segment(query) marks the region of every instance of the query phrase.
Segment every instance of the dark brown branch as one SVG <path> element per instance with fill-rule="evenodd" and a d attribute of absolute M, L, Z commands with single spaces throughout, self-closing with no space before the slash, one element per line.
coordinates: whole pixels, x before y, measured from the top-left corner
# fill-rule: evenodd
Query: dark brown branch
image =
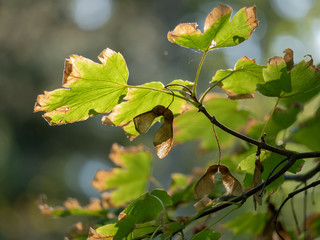
<path fill-rule="evenodd" d="M 304 182 L 311 178 L 316 174 L 319 172 L 320 172 L 320 163 L 318 163 L 315 168 L 314 168 L 308 172 L 304 174 L 288 175 L 284 175 L 284 178 L 285 180 L 298 181 Z"/>
<path fill-rule="evenodd" d="M 224 131 L 236 137 L 254 145 L 262 149 L 268 150 L 272 152 L 276 153 L 280 155 L 288 157 L 294 154 L 293 152 L 274 147 L 262 141 L 258 141 L 242 134 L 231 129 L 227 127 L 218 121 L 215 117 L 216 116 L 211 116 L 207 111 L 204 106 L 200 106 L 199 109 L 199 111 L 203 113 L 211 122 L 211 123 L 215 125 Z M 320 153 L 319 151 L 319 155 L 320 157 Z"/>

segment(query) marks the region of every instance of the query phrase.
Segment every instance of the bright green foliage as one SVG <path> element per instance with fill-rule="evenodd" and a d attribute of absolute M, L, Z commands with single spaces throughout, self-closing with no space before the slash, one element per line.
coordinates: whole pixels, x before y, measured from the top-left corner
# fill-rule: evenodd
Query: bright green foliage
<path fill-rule="evenodd" d="M 190 240 L 216 240 L 220 239 L 221 234 L 218 232 L 214 232 L 211 230 L 204 230 L 194 235 Z"/>
<path fill-rule="evenodd" d="M 175 127 L 174 138 L 176 143 L 182 143 L 194 140 L 200 140 L 200 144 L 201 148 L 205 150 L 214 149 L 218 146 L 213 135 L 212 125 L 204 115 L 198 114 L 196 110 L 191 110 L 176 118 L 174 123 Z M 242 110 L 238 110 L 238 103 L 234 101 L 230 101 L 224 98 L 214 96 L 204 103 L 207 110 L 212 114 L 216 116 L 218 120 L 222 122 L 231 128 L 235 130 L 239 129 L 242 127 L 244 127 L 248 120 L 249 115 L 247 111 Z M 226 148 L 233 144 L 235 139 L 233 137 L 217 128 L 216 127 L 216 131 L 219 137 L 222 148 Z"/>
<path fill-rule="evenodd" d="M 235 233 L 233 234 L 237 235 L 241 233 L 250 233 L 251 235 L 255 235 L 259 234 L 263 231 L 268 215 L 265 213 L 260 212 L 262 213 L 247 212 L 237 217 L 229 222 L 225 224 L 225 227 L 230 229 Z"/>
<path fill-rule="evenodd" d="M 45 111 L 44 117 L 50 125 L 69 123 L 87 119 L 88 117 L 110 111 L 120 102 L 127 93 L 127 86 L 128 70 L 125 61 L 120 53 L 116 53 L 109 49 L 105 49 L 100 55 L 99 58 L 102 64 L 96 63 L 88 59 L 75 55 L 70 56 L 70 59 L 66 59 L 63 83 L 64 88 L 55 90 L 38 96 L 37 102 L 34 111 Z"/>
<path fill-rule="evenodd" d="M 206 170 L 194 171 L 190 176 L 179 173 L 172 174 L 172 181 L 168 191 L 156 189 L 146 194 L 149 179 L 156 181 L 151 175 L 152 154 L 141 147 L 122 148 L 114 143 L 110 158 L 117 167 L 107 170 L 98 170 L 91 185 L 101 192 L 108 192 L 94 204 L 83 207 L 75 200 L 66 201 L 63 207 L 52 208 L 45 204 L 39 205 L 42 212 L 50 216 L 85 215 L 99 217 L 94 226 L 96 230 L 91 229 L 87 240 L 105 239 L 153 239 L 158 240 L 173 239 L 179 235 L 184 236 L 190 226 L 202 218 L 253 196 L 255 204 L 263 205 L 268 198 L 270 215 L 264 212 L 247 212 L 226 223 L 225 227 L 231 229 L 235 235 L 245 232 L 255 237 L 263 232 L 273 233 L 269 219 L 276 211 L 270 208 L 280 204 L 272 202 L 277 199 L 264 197 L 271 193 L 276 195 L 285 179 L 283 174 L 272 175 L 282 169 L 280 173 L 289 172 L 295 174 L 300 171 L 306 159 L 320 156 L 319 152 L 296 154 L 300 150 L 297 146 L 315 151 L 319 151 L 319 114 L 317 113 L 302 124 L 297 122 L 305 104 L 318 94 L 320 88 L 319 69 L 313 65 L 313 59 L 293 65 L 293 50 L 286 48 L 284 57 L 272 57 L 266 67 L 256 64 L 255 60 L 244 57 L 238 60 L 234 69 L 220 70 L 215 73 L 205 93 L 199 98 L 197 92 L 199 75 L 208 51 L 218 48 L 237 45 L 249 38 L 258 24 L 254 7 L 240 9 L 231 20 L 232 7 L 221 5 L 210 12 L 206 19 L 203 32 L 197 29 L 197 23 L 180 24 L 167 34 L 168 40 L 178 45 L 204 51 L 194 81 L 175 80 L 166 86 L 160 82 L 150 82 L 137 86 L 127 85 L 128 70 L 124 59 L 121 54 L 108 49 L 104 50 L 98 57 L 102 64 L 95 63 L 88 59 L 75 55 L 66 60 L 62 88 L 38 96 L 34 111 L 45 111 L 44 117 L 51 125 L 69 123 L 84 120 L 91 116 L 104 113 L 102 124 L 122 127 L 131 140 L 139 134 L 136 129 L 144 134 L 154 122 L 165 120 L 155 136 L 154 144 L 161 156 L 166 156 L 174 143 L 179 144 L 197 140 L 200 144 L 201 154 L 218 149 L 218 156 L 210 160 L 214 164 Z M 261 102 L 270 97 L 276 97 L 276 102 L 273 109 L 255 111 L 256 107 L 245 109 L 248 105 L 228 100 L 224 94 L 210 93 L 217 85 L 227 93 L 229 99 L 254 98 L 254 92 L 259 91 L 263 96 L 259 95 Z M 191 240 L 215 240 L 220 238 L 221 234 L 212 230 L 208 219 L 200 229 L 196 227 Z M 192 216 L 180 217 L 176 210 L 185 205 L 192 205 L 197 209 Z M 267 182 L 263 198 L 258 196 L 258 186 L 271 177 L 272 183 Z M 319 226 L 319 215 L 310 229 Z M 302 173 L 296 181 L 310 175 Z M 243 194 L 242 190 L 247 191 L 252 185 L 254 189 Z M 83 233 L 74 239 L 84 239 Z M 228 203 L 221 199 L 233 198 Z M 298 144 L 285 145 L 293 141 Z"/>
<path fill-rule="evenodd" d="M 129 136 L 134 136 L 139 135 L 134 126 L 133 118 L 138 115 L 145 112 L 150 111 L 154 107 L 158 105 L 168 106 L 172 100 L 172 95 L 170 91 L 164 88 L 164 85 L 160 82 L 151 82 L 138 86 L 130 88 L 127 97 L 124 99 L 126 100 L 116 107 L 108 117 L 114 125 L 119 126 L 123 126 L 124 129 Z M 183 93 L 177 92 L 175 95 L 174 102 L 170 105 L 170 109 L 174 115 L 179 115 L 182 111 L 182 109 L 186 102 L 183 98 Z M 191 82 L 179 80 L 175 80 L 169 84 L 180 84 L 188 86 L 192 86 Z M 174 87 L 174 89 L 181 89 L 181 87 Z M 155 122 L 159 120 L 160 119 L 156 119 Z"/>
<path fill-rule="evenodd" d="M 307 92 L 319 87 L 320 87 L 319 74 L 315 68 L 312 64 L 312 59 L 308 62 L 304 61 L 304 60 L 291 69 L 289 70 L 286 63 L 283 58 L 278 57 L 274 57 L 264 70 L 263 75 L 265 83 L 263 84 L 257 84 L 257 89 L 264 95 L 270 97 L 278 97 L 282 98 L 289 97 Z"/>
<path fill-rule="evenodd" d="M 216 8 L 208 15 L 206 19 L 203 34 L 200 30 L 196 29 L 197 25 L 196 23 L 190 23 L 180 24 L 172 31 L 168 33 L 168 40 L 181 46 L 206 51 L 218 48 L 237 45 L 246 40 L 251 36 L 252 32 L 258 24 L 255 14 L 255 7 L 245 8 L 240 9 L 235 15 L 231 21 L 230 20 L 232 9 L 231 7 L 225 5 L 221 5 Z"/>
<path fill-rule="evenodd" d="M 118 222 L 114 224 L 110 224 L 97 228 L 97 232 L 104 235 L 114 237 L 115 240 L 124 238 L 130 233 L 134 231 L 136 224 L 140 224 L 149 222 L 156 219 L 161 212 L 165 211 L 165 206 L 171 205 L 172 201 L 168 195 L 164 190 L 157 190 L 144 194 L 132 202 L 128 207 L 124 209 L 120 215 L 121 217 Z M 139 228 L 134 232 L 135 236 L 147 234 L 151 233 L 156 230 L 156 226 L 149 224 L 140 225 L 140 230 Z"/>
<path fill-rule="evenodd" d="M 246 57 L 242 57 L 244 58 L 239 59 L 235 66 L 233 70 L 221 70 L 217 71 L 213 77 L 211 82 L 214 83 L 219 82 L 219 80 L 224 79 L 221 84 L 223 89 L 227 91 L 228 95 L 242 95 L 249 94 L 253 93 L 256 89 L 256 83 L 264 83 L 262 73 L 264 66 L 256 64 L 254 59 L 250 59 Z"/>
<path fill-rule="evenodd" d="M 141 148 L 137 148 L 121 149 L 119 146 L 115 145 L 113 147 L 113 151 L 110 155 L 111 160 L 122 168 L 114 168 L 111 170 L 105 170 L 107 171 L 99 170 L 97 173 L 95 178 L 92 183 L 93 186 L 100 191 L 113 190 L 110 197 L 110 201 L 117 206 L 121 206 L 126 203 L 136 198 L 146 191 L 146 187 L 150 174 L 151 163 L 152 159 L 152 155 L 150 152 L 146 151 Z"/>

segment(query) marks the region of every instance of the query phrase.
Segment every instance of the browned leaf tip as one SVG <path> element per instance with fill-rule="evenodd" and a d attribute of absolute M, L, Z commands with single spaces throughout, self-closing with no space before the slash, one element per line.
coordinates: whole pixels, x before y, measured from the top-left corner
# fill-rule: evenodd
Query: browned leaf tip
<path fill-rule="evenodd" d="M 97 171 L 94 178 L 91 183 L 92 187 L 96 189 L 100 192 L 102 192 L 106 191 L 106 182 L 110 177 L 113 174 L 111 170 L 97 170 Z"/>
<path fill-rule="evenodd" d="M 228 167 L 224 165 L 220 165 L 219 168 L 219 172 L 221 173 L 222 177 L 222 181 L 223 185 L 226 190 L 227 194 L 230 194 L 234 196 L 241 196 L 242 194 L 242 186 L 240 182 L 230 173 L 230 171 Z"/>
<path fill-rule="evenodd" d="M 194 197 L 197 199 L 201 199 L 205 196 L 208 196 L 214 188 L 215 184 L 215 174 L 217 173 L 219 166 L 220 165 L 215 164 L 210 166 L 209 167 L 206 172 L 200 179 L 196 184 L 194 188 Z"/>
<path fill-rule="evenodd" d="M 232 12 L 232 8 L 230 6 L 226 5 L 219 4 L 219 6 L 215 8 L 210 12 L 205 21 L 204 27 L 204 31 L 206 31 L 210 28 L 218 21 L 216 20 L 220 18 L 223 16 L 231 13 Z"/>
<path fill-rule="evenodd" d="M 178 25 L 177 25 L 173 31 L 169 31 L 167 35 L 167 38 L 170 42 L 175 43 L 175 39 L 180 37 L 181 35 L 198 34 L 200 35 L 201 33 L 201 31 L 197 29 L 197 23 L 183 23 Z"/>
<path fill-rule="evenodd" d="M 156 133 L 154 137 L 153 142 L 154 145 L 157 149 L 157 153 L 158 157 L 162 159 L 163 158 L 167 156 L 171 149 L 173 144 L 173 121 L 174 117 L 172 112 L 170 109 L 166 109 L 163 113 L 164 120 L 163 124 L 160 128 Z"/>
<path fill-rule="evenodd" d="M 109 157 L 112 161 L 114 163 L 118 166 L 126 167 L 125 164 L 122 159 L 122 155 L 127 153 L 134 154 L 135 154 L 141 151 L 147 151 L 146 148 L 145 148 L 141 145 L 129 147 L 125 147 L 121 146 L 118 144 L 114 143 L 112 146 L 111 151 L 109 155 Z"/>
<path fill-rule="evenodd" d="M 293 50 L 289 48 L 286 49 L 282 52 L 285 53 L 284 58 L 285 61 L 287 65 L 287 70 L 289 71 L 293 68 L 294 64 L 293 57 Z"/>
<path fill-rule="evenodd" d="M 253 7 L 245 8 L 244 8 L 246 16 L 247 16 L 246 21 L 248 22 L 252 29 L 252 32 L 258 25 L 258 21 L 256 17 L 256 6 L 251 6 Z"/>
<path fill-rule="evenodd" d="M 109 240 L 113 239 L 113 236 L 108 236 L 97 233 L 93 228 L 90 228 L 89 233 L 87 240 Z"/>
<path fill-rule="evenodd" d="M 268 60 L 268 63 L 271 65 L 279 65 L 284 62 L 285 62 L 284 58 L 279 56 L 276 56 Z"/>
<path fill-rule="evenodd" d="M 64 68 L 64 72 L 63 77 L 62 86 L 68 88 L 70 87 L 72 83 L 80 79 L 81 78 L 81 74 L 75 63 L 75 61 L 80 60 L 78 61 L 85 62 L 83 61 L 91 62 L 93 62 L 92 61 L 81 56 L 76 55 L 72 55 L 69 57 L 70 58 L 65 60 Z"/>
<path fill-rule="evenodd" d="M 108 48 L 106 49 L 105 49 L 99 54 L 98 58 L 103 65 L 106 64 L 107 60 L 113 56 L 113 54 L 117 53 L 116 52 Z"/>
<path fill-rule="evenodd" d="M 37 100 L 34 107 L 34 112 L 43 111 L 46 106 L 49 99 L 52 93 L 53 92 L 44 91 L 44 94 L 38 95 Z"/>

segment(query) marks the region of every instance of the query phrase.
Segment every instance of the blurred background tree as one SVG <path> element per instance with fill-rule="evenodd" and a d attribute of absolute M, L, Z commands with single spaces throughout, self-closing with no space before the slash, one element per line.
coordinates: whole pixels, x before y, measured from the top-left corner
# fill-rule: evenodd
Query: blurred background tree
<path fill-rule="evenodd" d="M 69 197 L 76 197 L 85 205 L 90 197 L 98 196 L 98 192 L 89 185 L 97 169 L 113 167 L 108 156 L 113 141 L 125 146 L 143 143 L 147 145 L 153 134 L 140 137 L 133 143 L 128 140 L 121 129 L 101 126 L 99 116 L 83 122 L 57 127 L 51 127 L 37 114 L 32 113 L 37 95 L 47 89 L 54 89 L 61 86 L 64 59 L 73 54 L 78 54 L 93 60 L 106 47 L 121 52 L 126 60 L 130 73 L 129 84 L 141 84 L 147 81 L 160 81 L 167 84 L 174 79 L 192 80 L 202 54 L 177 47 L 167 41 L 166 34 L 180 22 L 198 22 L 201 29 L 206 15 L 220 2 L 209 0 L 160 1 L 152 0 L 131 1 L 127 0 L 74 0 L 70 1 L 56 0 L 14 0 L 4 1 L 0 2 L 0 138 L 0 239 L 63 239 L 65 229 L 76 221 L 74 217 L 55 219 L 40 214 L 36 202 L 39 194 L 45 193 L 53 204 L 59 204 Z M 257 14 L 260 25 L 249 40 L 233 48 L 219 50 L 209 55 L 201 74 L 202 81 L 206 84 L 218 69 L 232 68 L 238 59 L 246 55 L 250 58 L 255 58 L 258 64 L 266 64 L 268 58 L 277 55 L 282 55 L 283 50 L 290 47 L 295 51 L 295 59 L 301 60 L 305 54 L 312 54 L 317 65 L 320 59 L 320 2 L 315 0 L 283 0 L 255 1 L 231 0 L 223 4 L 230 4 L 236 13 L 243 6 L 257 5 Z M 189 174 L 195 165 L 203 165 L 218 154 L 216 152 L 198 157 L 195 143 L 190 143 L 175 147 L 166 159 L 155 161 L 153 168 L 157 170 L 154 174 L 165 187 L 169 185 L 171 172 L 180 172 Z M 267 112 L 261 106 L 255 111 L 263 117 Z"/>

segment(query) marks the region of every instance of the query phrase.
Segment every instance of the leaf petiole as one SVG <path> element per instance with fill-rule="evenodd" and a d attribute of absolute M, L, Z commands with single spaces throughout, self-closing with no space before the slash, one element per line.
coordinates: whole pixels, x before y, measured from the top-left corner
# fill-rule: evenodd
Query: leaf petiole
<path fill-rule="evenodd" d="M 215 87 L 224 80 L 232 75 L 235 71 L 230 72 L 229 74 L 217 81 L 205 91 L 202 95 L 200 99 L 200 104 L 202 104 L 206 95 Z"/>
<path fill-rule="evenodd" d="M 192 91 L 192 95 L 190 96 L 195 97 L 196 97 L 196 91 L 197 83 L 199 78 L 200 72 L 202 68 L 205 58 L 208 52 L 208 50 L 204 51 L 204 53 L 199 64 L 196 75 Z"/>

